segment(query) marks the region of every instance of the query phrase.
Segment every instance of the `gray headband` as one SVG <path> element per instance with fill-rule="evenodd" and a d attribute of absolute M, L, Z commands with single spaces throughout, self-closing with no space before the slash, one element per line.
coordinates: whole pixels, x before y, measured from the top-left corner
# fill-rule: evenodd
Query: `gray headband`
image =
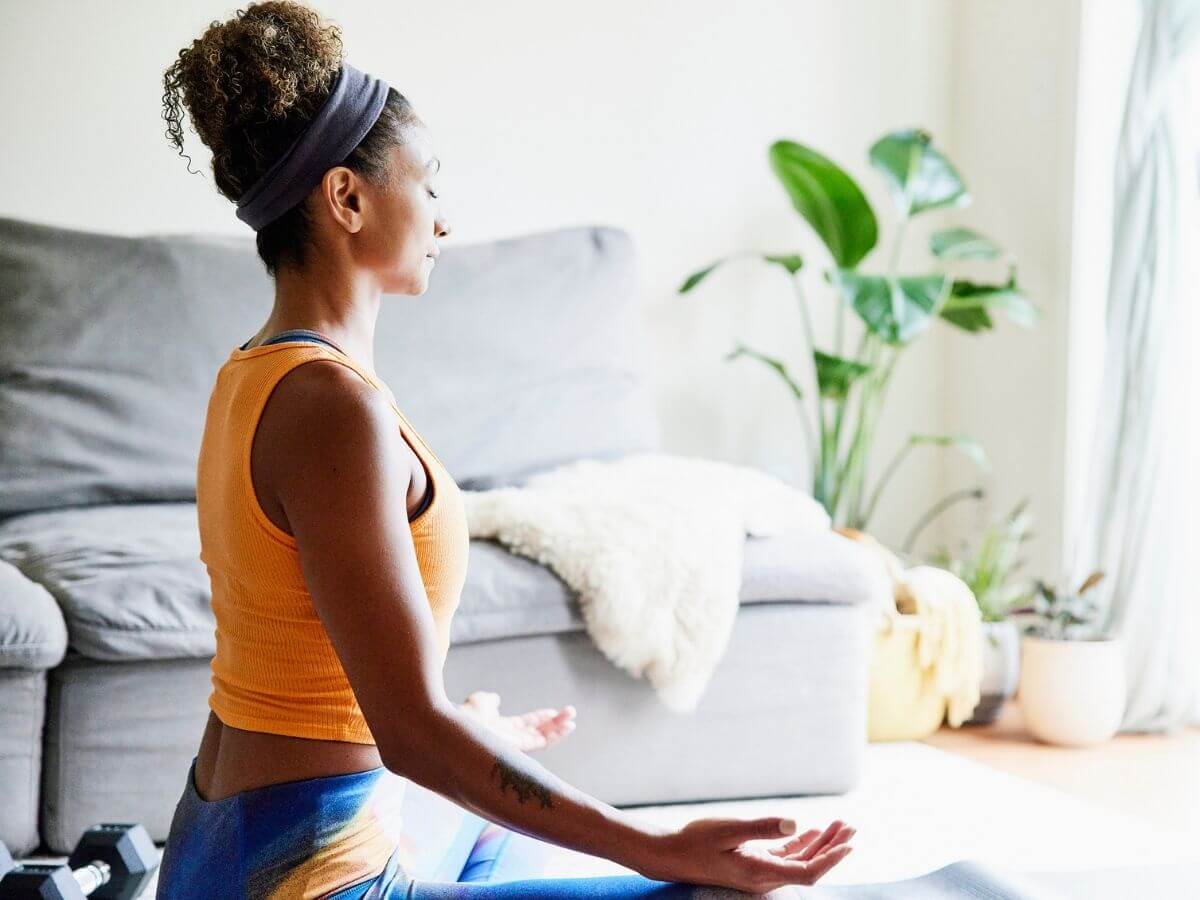
<path fill-rule="evenodd" d="M 257 232 L 302 201 L 321 180 L 327 170 L 343 162 L 367 134 L 381 113 L 388 95 L 389 84 L 348 64 L 343 64 L 327 100 L 305 129 L 280 157 L 237 201 L 237 217 L 251 226 Z"/>

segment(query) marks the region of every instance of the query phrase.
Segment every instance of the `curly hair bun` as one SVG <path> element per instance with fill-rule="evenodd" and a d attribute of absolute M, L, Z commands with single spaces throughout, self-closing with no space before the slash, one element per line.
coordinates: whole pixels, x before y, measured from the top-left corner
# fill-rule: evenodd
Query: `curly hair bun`
<path fill-rule="evenodd" d="M 340 29 L 303 4 L 286 0 L 272 0 L 249 5 L 226 22 L 213 21 L 202 35 L 182 50 L 164 75 L 163 113 L 169 140 L 185 158 L 183 150 L 182 110 L 186 111 L 200 140 L 213 152 L 212 166 L 217 186 L 221 193 L 235 202 L 292 143 L 328 97 L 344 57 Z"/>

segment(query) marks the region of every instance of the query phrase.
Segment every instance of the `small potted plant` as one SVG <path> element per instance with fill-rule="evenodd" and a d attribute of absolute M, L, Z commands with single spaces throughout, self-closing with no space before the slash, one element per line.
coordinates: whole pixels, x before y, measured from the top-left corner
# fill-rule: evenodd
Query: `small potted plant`
<path fill-rule="evenodd" d="M 1017 695 L 1027 728 L 1034 737 L 1048 743 L 1077 747 L 1093 746 L 1108 740 L 1119 730 L 1127 695 L 1121 639 L 1105 633 L 1100 606 L 1094 599 L 1094 588 L 1103 580 L 1103 572 L 1094 572 L 1075 590 L 1053 588 L 1040 580 L 1035 583 L 1031 604 L 1011 612 L 1023 625 L 1021 668 Z"/>
<path fill-rule="evenodd" d="M 1017 624 L 1009 615 L 1014 606 L 1029 596 L 1028 584 L 1016 582 L 1015 576 L 1025 562 L 1018 554 L 1031 535 L 1032 518 L 1026 510 L 1027 501 L 1022 501 L 1003 519 L 987 528 L 975 550 L 965 540 L 957 554 L 942 546 L 930 557 L 932 563 L 950 571 L 964 581 L 974 594 L 981 613 L 983 637 L 983 674 L 980 690 L 980 701 L 966 725 L 983 725 L 995 722 L 1004 705 L 1017 691 L 1020 666 L 1020 632 Z"/>

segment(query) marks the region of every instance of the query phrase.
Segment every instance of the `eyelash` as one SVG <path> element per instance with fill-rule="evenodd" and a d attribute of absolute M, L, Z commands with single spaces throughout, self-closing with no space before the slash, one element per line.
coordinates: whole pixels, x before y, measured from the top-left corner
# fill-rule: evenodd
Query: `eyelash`
<path fill-rule="evenodd" d="M 429 195 L 436 200 L 439 196 L 439 194 L 434 192 L 433 190 L 428 190 Z"/>

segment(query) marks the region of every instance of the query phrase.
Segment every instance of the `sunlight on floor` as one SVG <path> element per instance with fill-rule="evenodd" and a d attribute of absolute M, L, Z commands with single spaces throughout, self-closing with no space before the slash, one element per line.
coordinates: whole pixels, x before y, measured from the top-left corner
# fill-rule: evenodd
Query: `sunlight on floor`
<path fill-rule="evenodd" d="M 990 726 L 951 728 L 945 727 L 924 742 L 940 749 L 963 756 L 1026 779 L 1059 788 L 1113 810 L 1150 822 L 1162 829 L 1192 836 L 1200 848 L 1200 728 L 1190 728 L 1175 735 L 1121 734 L 1106 744 L 1092 748 L 1068 748 L 1051 746 L 1037 741 L 1024 730 L 1018 702 L 1009 702 L 998 722 Z"/>

